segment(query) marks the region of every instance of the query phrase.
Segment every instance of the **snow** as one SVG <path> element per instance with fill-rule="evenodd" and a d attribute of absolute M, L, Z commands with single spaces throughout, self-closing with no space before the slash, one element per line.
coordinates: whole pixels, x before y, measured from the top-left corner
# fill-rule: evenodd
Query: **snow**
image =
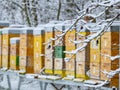
<path fill-rule="evenodd" d="M 10 38 L 10 44 L 14 44 L 19 43 L 20 39 L 19 37 L 13 37 L 15 38 Z"/>
<path fill-rule="evenodd" d="M 84 43 L 80 48 L 79 46 L 76 50 L 70 51 L 64 51 L 64 53 L 69 54 L 75 54 L 79 51 L 85 50 L 84 49 L 87 45 L 89 43 Z"/>
<path fill-rule="evenodd" d="M 99 88 L 107 84 L 108 84 L 108 80 L 105 80 L 105 81 L 99 84 L 95 85 L 96 83 L 92 81 L 87 81 L 89 82 L 85 81 L 88 83 L 92 84 L 93 85 L 85 84 L 84 85 L 84 86 L 91 87 L 96 88 L 94 89 Z"/>
<path fill-rule="evenodd" d="M 120 73 L 120 68 L 117 69 L 109 72 L 103 71 L 102 71 L 108 78 L 109 79 L 114 77 L 115 75 Z"/>
<path fill-rule="evenodd" d="M 8 28 L 9 24 L 9 21 L 0 21 L 0 26 L 7 26 Z"/>
<path fill-rule="evenodd" d="M 26 25 L 14 24 L 13 24 L 8 27 L 13 28 L 21 28 L 28 27 Z"/>
<path fill-rule="evenodd" d="M 113 56 L 109 56 L 111 55 L 101 53 L 102 56 L 110 58 L 111 61 L 113 61 L 120 58 L 120 55 Z"/>

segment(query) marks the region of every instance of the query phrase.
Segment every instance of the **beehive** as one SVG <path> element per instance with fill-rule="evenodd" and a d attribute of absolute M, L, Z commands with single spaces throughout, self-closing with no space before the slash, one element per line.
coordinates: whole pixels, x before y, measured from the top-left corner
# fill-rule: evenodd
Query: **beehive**
<path fill-rule="evenodd" d="M 0 69 L 2 66 L 2 29 L 0 29 Z"/>
<path fill-rule="evenodd" d="M 88 63 L 81 61 L 77 61 L 76 64 L 76 78 L 80 78 L 87 79 L 89 78 L 87 74 L 86 74 L 89 69 L 89 63 Z"/>
<path fill-rule="evenodd" d="M 101 73 L 100 68 L 100 64 L 98 63 L 90 63 L 90 78 L 95 79 L 100 79 L 100 71 Z"/>
<path fill-rule="evenodd" d="M 47 74 L 53 74 L 54 73 L 54 58 L 53 58 L 53 55 L 54 55 L 54 47 L 53 46 L 54 45 L 54 41 L 49 42 L 51 38 L 54 38 L 54 26 L 53 25 L 50 25 L 48 24 L 48 25 L 46 25 L 46 27 L 45 27 L 45 42 L 46 44 L 45 44 L 45 73 L 47 73 Z M 48 42 L 49 42 L 49 43 Z"/>
<path fill-rule="evenodd" d="M 111 72 L 109 71 L 114 70 L 115 70 L 119 68 L 119 59 L 116 59 L 113 61 L 112 62 L 109 56 L 114 56 L 119 55 L 119 35 L 120 27 L 118 22 L 114 22 L 110 28 L 101 36 L 101 43 L 102 41 L 101 46 L 101 71 Z M 116 75 L 111 79 L 110 80 L 110 85 L 111 87 L 114 86 L 118 87 L 119 85 L 119 76 L 118 74 Z M 101 72 L 101 79 L 104 80 L 108 79 L 106 75 Z"/>
<path fill-rule="evenodd" d="M 60 38 L 55 41 L 55 46 L 54 51 L 55 49 L 54 55 L 55 59 L 54 60 L 54 74 L 60 75 L 62 77 L 66 76 L 65 75 L 65 63 L 64 59 L 65 55 L 63 52 L 65 50 L 65 46 L 64 35 L 62 39 L 60 39 Z M 65 28 L 62 24 L 59 24 L 55 25 L 55 39 L 57 34 L 58 35 L 59 35 L 63 33 L 65 29 Z"/>
<path fill-rule="evenodd" d="M 40 71 L 44 66 L 44 57 L 41 55 L 44 54 L 44 44 L 43 46 L 45 36 L 44 29 L 45 28 L 38 27 L 34 29 L 36 30 L 33 31 L 34 39 L 34 59 L 33 57 L 34 61 L 34 73 L 40 73 Z"/>
<path fill-rule="evenodd" d="M 76 49 L 76 45 L 72 42 L 70 41 L 73 40 L 74 41 L 76 37 L 76 30 L 74 29 L 72 29 L 68 31 L 65 36 L 65 47 L 66 45 L 65 51 L 71 51 Z M 65 54 L 65 58 L 70 58 L 70 60 L 66 62 L 65 61 L 66 72 L 66 76 L 70 76 L 75 77 L 75 60 L 76 56 L 74 55 L 69 54 Z M 69 26 L 70 28 L 70 25 L 65 25 L 66 30 Z"/>
<path fill-rule="evenodd" d="M 20 57 L 20 65 L 19 69 L 20 67 L 20 71 L 23 71 L 27 73 L 34 73 L 34 69 L 33 66 L 34 68 L 33 55 L 33 29 L 31 28 L 24 28 L 21 30 L 20 37 L 20 51 L 19 49 Z"/>
<path fill-rule="evenodd" d="M 10 65 L 9 61 L 10 63 L 10 38 L 15 37 L 19 37 L 20 33 L 20 30 L 15 28 L 4 28 L 2 32 L 3 33 L 2 36 L 2 42 L 3 40 L 2 47 L 2 67 L 8 69 Z M 5 57 L 5 58 L 4 59 L 4 57 Z"/>
<path fill-rule="evenodd" d="M 9 22 L 5 21 L 0 21 L 0 28 L 10 27 L 9 26 Z"/>
<path fill-rule="evenodd" d="M 76 78 L 79 78 L 88 79 L 88 76 L 86 74 L 89 69 L 90 64 L 89 66 L 90 58 L 90 53 L 89 55 L 90 51 L 89 48 L 90 50 L 90 45 L 88 42 L 88 44 L 85 48 L 84 50 L 77 52 L 76 57 Z M 85 37 L 89 35 L 89 31 L 87 30 L 83 30 L 85 31 L 80 31 L 78 35 L 77 33 L 77 41 L 82 41 L 88 38 Z M 78 48 L 84 45 L 82 44 L 84 43 L 79 43 L 81 44 L 77 44 L 77 48 Z"/>
<path fill-rule="evenodd" d="M 101 60 L 100 56 L 101 52 L 100 49 L 101 51 L 101 41 L 100 43 L 101 38 L 100 37 L 98 38 L 94 38 L 94 39 L 90 41 L 90 78 L 95 79 L 100 79 L 100 64 Z M 90 30 L 90 35 L 94 35 L 96 33 L 100 30 L 101 30 L 101 26 L 96 26 L 98 27 L 94 26 L 95 24 L 94 23 L 89 26 L 94 28 L 94 30 Z"/>
<path fill-rule="evenodd" d="M 2 28 L 9 27 L 9 22 L 0 21 L 0 29 L 1 27 L 0 34 L 0 69 L 2 66 Z"/>
<path fill-rule="evenodd" d="M 18 70 L 19 68 L 19 44 L 20 38 L 16 38 L 18 37 L 14 38 L 10 38 L 10 69 L 14 70 Z"/>

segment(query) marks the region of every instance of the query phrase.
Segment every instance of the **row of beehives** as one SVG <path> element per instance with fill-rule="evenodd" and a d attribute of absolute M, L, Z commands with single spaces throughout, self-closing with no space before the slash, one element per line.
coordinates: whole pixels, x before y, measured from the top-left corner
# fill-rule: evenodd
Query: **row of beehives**
<path fill-rule="evenodd" d="M 107 55 L 114 56 L 119 54 L 119 33 L 120 27 L 116 24 L 112 26 L 111 26 L 110 30 L 104 33 L 101 37 L 94 39 L 89 43 L 85 49 L 76 53 L 76 55 L 68 54 L 63 53 L 63 51 L 70 51 L 74 50 L 79 47 L 83 44 L 79 44 L 75 45 L 72 41 L 77 40 L 84 40 L 86 39 L 88 35 L 93 34 L 98 31 L 92 31 L 85 30 L 87 31 L 82 31 L 76 34 L 77 29 L 72 29 L 66 33 L 66 34 L 61 40 L 60 38 L 54 41 L 50 42 L 50 38 L 54 38 L 58 37 L 55 35 L 59 35 L 63 33 L 64 33 L 65 29 L 66 29 L 71 25 L 67 24 L 63 24 L 65 25 L 59 24 L 50 24 L 52 25 L 46 24 L 48 25 L 40 26 L 39 27 L 32 29 L 34 28 L 5 28 L 1 30 L 2 32 L 0 35 L 0 47 L 1 51 L 0 58 L 0 66 L 5 69 L 20 70 L 21 72 L 32 73 L 40 73 L 41 69 L 45 66 L 45 73 L 55 75 L 59 75 L 62 77 L 66 77 L 63 79 L 71 79 L 76 78 L 89 79 L 87 78 L 102 80 L 106 80 L 107 78 L 103 73 L 102 71 L 109 71 L 117 69 L 119 66 L 119 60 L 117 59 L 113 61 L 112 62 L 108 56 L 107 58 Z M 119 76 L 117 74 L 115 77 L 111 79 L 111 85 L 114 86 L 118 86 L 118 81 Z M 70 58 L 70 60 L 65 62 L 64 58 Z M 87 74 L 88 69 L 89 70 L 89 77 Z"/>

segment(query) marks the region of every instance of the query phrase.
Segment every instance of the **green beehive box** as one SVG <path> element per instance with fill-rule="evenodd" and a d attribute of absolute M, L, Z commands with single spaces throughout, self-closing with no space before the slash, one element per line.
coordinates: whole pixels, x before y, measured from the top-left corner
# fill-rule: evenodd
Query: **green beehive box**
<path fill-rule="evenodd" d="M 16 59 L 16 66 L 19 66 L 19 56 L 17 56 Z"/>
<path fill-rule="evenodd" d="M 65 57 L 65 53 L 62 51 L 65 51 L 65 46 L 56 46 L 55 49 L 55 56 L 54 54 L 55 58 L 64 58 Z"/>
<path fill-rule="evenodd" d="M 0 35 L 2 35 L 2 31 L 0 31 Z"/>

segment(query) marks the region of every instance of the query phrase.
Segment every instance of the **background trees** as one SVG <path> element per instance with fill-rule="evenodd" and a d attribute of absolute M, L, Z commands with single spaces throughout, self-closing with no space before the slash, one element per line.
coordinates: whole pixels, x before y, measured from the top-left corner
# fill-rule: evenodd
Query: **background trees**
<path fill-rule="evenodd" d="M 16 24 L 26 24 L 30 26 L 35 26 L 42 23 L 46 23 L 52 20 L 69 20 L 74 19 L 79 15 L 80 15 L 79 11 L 83 10 L 83 8 L 85 8 L 89 5 L 94 2 L 100 2 L 105 0 L 0 0 L 0 20 L 6 20 L 11 22 L 9 23 Z M 117 11 L 111 12 L 111 10 L 106 10 L 106 16 L 101 17 L 104 18 L 109 18 L 111 14 L 115 13 Z M 104 7 L 100 8 L 96 9 L 98 10 L 92 11 L 92 13 L 96 14 L 102 10 L 104 10 Z M 119 8 L 120 10 L 120 5 L 116 6 L 117 10 Z"/>

